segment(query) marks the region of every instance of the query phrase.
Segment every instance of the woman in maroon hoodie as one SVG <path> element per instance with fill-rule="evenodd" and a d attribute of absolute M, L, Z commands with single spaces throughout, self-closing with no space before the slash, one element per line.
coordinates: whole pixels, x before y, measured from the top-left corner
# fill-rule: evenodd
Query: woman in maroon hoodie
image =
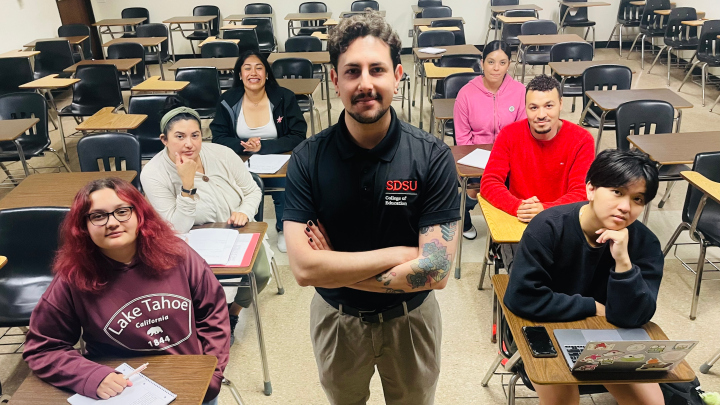
<path fill-rule="evenodd" d="M 111 367 L 103 366 L 85 358 L 73 348 L 82 334 L 89 355 L 123 357 L 156 354 L 208 354 L 218 357 L 217 366 L 205 397 L 206 403 L 216 403 L 229 353 L 229 324 L 224 292 L 205 261 L 174 233 L 139 192 L 129 183 L 115 177 L 91 181 L 76 196 L 71 209 L 61 228 L 61 245 L 54 262 L 55 277 L 32 314 L 23 357 L 37 376 L 47 382 L 95 399 L 107 399 L 120 393 L 129 383 Z"/>

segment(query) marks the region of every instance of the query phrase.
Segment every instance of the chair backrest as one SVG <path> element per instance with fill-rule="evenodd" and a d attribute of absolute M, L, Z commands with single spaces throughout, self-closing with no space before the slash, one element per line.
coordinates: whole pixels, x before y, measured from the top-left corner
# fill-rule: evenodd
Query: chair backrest
<path fill-rule="evenodd" d="M 439 20 L 431 22 L 431 27 L 456 27 L 460 30 L 456 31 L 451 31 L 455 37 L 455 45 L 462 45 L 466 44 L 464 28 L 463 22 L 459 20 Z"/>
<path fill-rule="evenodd" d="M 179 68 L 176 72 L 176 80 L 181 81 L 188 81 L 191 83 L 177 94 L 189 102 L 189 107 L 198 110 L 204 110 L 199 112 L 202 117 L 204 112 L 211 115 L 215 110 L 221 94 L 218 70 L 214 67 L 193 67 L 189 68 Z"/>
<path fill-rule="evenodd" d="M 260 204 L 259 204 L 257 212 L 254 218 L 256 222 L 262 222 L 264 217 L 264 191 L 264 183 L 258 174 L 251 172 L 250 173 L 253 179 L 256 183 L 260 189 L 261 193 L 263 196 L 260 200 Z"/>
<path fill-rule="evenodd" d="M 427 7 L 435 7 L 442 6 L 442 0 L 418 0 L 418 7 L 426 8 Z"/>
<path fill-rule="evenodd" d="M 257 36 L 258 42 L 265 45 L 270 44 L 274 45 L 276 41 L 275 42 L 274 31 L 271 17 L 251 17 L 249 18 L 245 18 L 241 21 L 243 25 L 256 25 L 255 31 Z"/>
<path fill-rule="evenodd" d="M 142 25 L 136 27 L 136 31 L 137 37 L 168 37 L 168 32 L 167 28 L 164 24 L 158 23 L 150 23 Z M 166 59 L 169 54 L 168 50 L 169 44 L 167 39 L 160 44 L 160 50 L 161 58 Z M 148 54 L 154 55 L 155 51 L 148 50 Z"/>
<path fill-rule="evenodd" d="M 200 6 L 196 6 L 193 10 L 193 16 L 217 16 L 209 22 L 210 26 L 210 36 L 217 36 L 219 31 L 220 11 L 218 7 L 213 5 L 202 5 Z M 195 29 L 204 29 L 203 24 L 195 24 Z"/>
<path fill-rule="evenodd" d="M 582 91 L 583 95 L 583 108 L 586 106 L 589 100 L 586 94 L 587 91 L 594 90 L 626 90 L 631 88 L 632 80 L 632 72 L 629 67 L 621 65 L 600 65 L 591 67 L 585 70 L 581 78 Z M 591 109 L 598 117 L 601 113 L 597 107 L 593 105 Z"/>
<path fill-rule="evenodd" d="M 81 171 L 85 172 L 100 171 L 112 171 L 135 170 L 137 174 L 132 183 L 136 188 L 140 189 L 141 153 L 140 143 L 134 135 L 126 133 L 104 133 L 85 137 L 79 140 L 77 144 L 77 150 Z"/>
<path fill-rule="evenodd" d="M 149 12 L 147 8 L 139 7 L 129 7 L 131 8 L 126 8 L 121 11 L 121 18 L 145 18 L 147 19 L 139 24 L 142 25 L 150 23 Z M 132 32 L 133 30 L 131 27 L 125 26 L 124 29 L 125 32 Z"/>
<path fill-rule="evenodd" d="M 683 41 L 698 37 L 698 32 L 697 27 L 684 25 L 681 21 L 698 20 L 696 9 L 692 7 L 678 7 L 671 10 L 666 27 L 665 38 L 668 39 Z"/>
<path fill-rule="evenodd" d="M 704 152 L 696 155 L 692 169 L 714 182 L 720 182 L 720 152 Z M 682 213 L 682 218 L 684 222 L 691 223 L 695 215 L 700 200 L 704 193 L 689 184 Z M 701 217 L 698 223 L 698 228 L 711 227 L 717 228 L 718 218 L 720 218 L 720 205 L 712 199 L 708 198 Z"/>
<path fill-rule="evenodd" d="M 244 11 L 245 14 L 272 14 L 273 10 L 271 5 L 266 3 L 250 3 L 245 6 Z"/>
<path fill-rule="evenodd" d="M 670 0 L 647 0 L 644 7 L 640 23 L 640 28 L 642 29 L 661 28 L 661 24 L 666 24 L 667 18 L 655 13 L 654 10 L 667 9 L 671 9 Z"/>
<path fill-rule="evenodd" d="M 557 34 L 557 26 L 554 21 L 548 20 L 535 20 L 533 21 L 528 21 L 522 24 L 521 25 L 521 35 L 550 35 Z"/>
<path fill-rule="evenodd" d="M 450 46 L 455 44 L 455 38 L 452 32 L 446 31 L 427 31 L 425 32 L 421 32 L 418 36 L 418 47 Z"/>
<path fill-rule="evenodd" d="M 720 20 L 713 20 L 709 21 L 706 21 L 703 25 L 699 40 L 698 51 L 698 58 L 702 60 L 702 56 L 707 55 L 714 59 L 720 52 L 720 40 L 718 40 L 718 35 L 720 35 Z"/>
<path fill-rule="evenodd" d="M 52 264 L 58 245 L 60 226 L 70 208 L 61 207 L 29 207 L 4 210 L 0 211 L 0 249 L 8 260 L 0 275 L 0 327 L 11 327 L 28 326 L 31 313 L 53 279 Z"/>
<path fill-rule="evenodd" d="M 134 66 L 130 72 L 132 75 L 145 75 L 145 49 L 141 44 L 128 42 L 126 43 L 119 43 L 110 45 L 107 50 L 108 59 L 126 59 L 137 58 L 141 59 L 141 62 Z"/>
<path fill-rule="evenodd" d="M 288 38 L 285 42 L 285 52 L 313 52 L 322 51 L 322 42 L 319 38 L 310 36 L 296 36 Z"/>
<path fill-rule="evenodd" d="M 238 39 L 239 41 L 238 46 L 240 55 L 247 50 L 253 49 L 259 51 L 259 42 L 257 34 L 255 29 L 233 29 L 229 30 L 223 30 L 223 39 Z"/>
<path fill-rule="evenodd" d="M 443 55 L 440 59 L 438 65 L 441 67 L 459 67 L 472 68 L 476 72 L 482 73 L 482 56 L 473 54 L 457 54 L 455 55 Z"/>
<path fill-rule="evenodd" d="M 616 141 L 618 150 L 630 150 L 630 144 L 626 136 L 633 135 L 644 135 L 658 133 L 671 133 L 673 129 L 675 111 L 672 105 L 666 101 L 654 100 L 638 100 L 624 103 L 619 106 L 616 111 Z"/>
<path fill-rule="evenodd" d="M 457 73 L 449 75 L 444 79 L 444 91 L 443 98 L 456 98 L 458 93 L 462 87 L 466 85 L 470 81 L 475 78 L 481 75 L 481 73 L 473 72 L 468 72 L 466 73 Z"/>
<path fill-rule="evenodd" d="M 239 57 L 239 49 L 238 45 L 231 41 L 216 41 L 205 44 L 201 49 L 201 58 L 214 58 L 235 57 Z"/>
<path fill-rule="evenodd" d="M 642 6 L 635 6 L 630 3 L 636 0 L 620 0 L 617 16 L 617 21 L 620 22 L 638 21 L 643 8 Z"/>
<path fill-rule="evenodd" d="M 169 95 L 159 94 L 152 94 L 148 95 L 138 95 L 129 97 L 128 114 L 143 114 L 147 115 L 146 120 L 137 128 L 129 131 L 136 136 L 140 144 L 141 155 L 143 159 L 149 159 L 164 148 L 163 142 L 159 139 L 160 129 L 160 123 L 162 116 L 162 111 Z"/>
<path fill-rule="evenodd" d="M 568 25 L 573 23 L 584 22 L 588 21 L 588 7 L 578 7 L 573 10 L 567 12 L 568 6 L 560 3 L 560 12 L 559 17 L 562 22 L 564 16 L 564 25 Z M 587 2 L 587 0 L 572 0 L 578 2 Z"/>
<path fill-rule="evenodd" d="M 272 65 L 273 74 L 277 78 L 313 78 L 313 66 L 310 60 L 302 58 L 285 58 L 274 61 Z"/>
<path fill-rule="evenodd" d="M 373 0 L 357 0 L 359 1 L 354 1 L 351 5 L 351 11 L 365 11 L 366 8 L 370 8 L 374 10 L 379 10 L 379 4 L 377 1 Z"/>
<path fill-rule="evenodd" d="M 19 86 L 26 83 L 33 81 L 33 73 L 29 58 L 21 57 L 15 58 L 0 58 L 0 70 L 1 74 L 0 85 L 0 95 L 18 92 L 32 92 L 32 89 L 20 89 Z"/>
<path fill-rule="evenodd" d="M 502 40 L 506 42 L 512 46 L 516 46 L 520 43 L 516 36 L 521 35 L 521 24 L 502 24 L 502 29 L 501 34 Z M 537 11 L 528 9 L 520 9 L 518 10 L 509 10 L 504 13 L 506 17 L 535 17 Z"/>
<path fill-rule="evenodd" d="M 423 18 L 433 18 L 452 17 L 452 11 L 450 7 L 446 6 L 437 6 L 433 7 L 427 7 L 422 9 L 421 16 Z"/>
<path fill-rule="evenodd" d="M 519 5 L 519 0 L 491 0 L 490 5 L 492 6 L 511 5 Z"/>
<path fill-rule="evenodd" d="M 327 12 L 327 7 L 325 3 L 321 2 L 305 2 L 300 4 L 299 9 L 299 13 L 323 13 Z M 322 19 L 323 20 L 301 21 L 301 27 L 322 27 L 326 20 Z"/>
<path fill-rule="evenodd" d="M 85 36 L 89 37 L 82 41 L 82 49 L 84 54 L 84 58 L 89 60 L 93 58 L 92 52 L 91 37 L 92 39 L 90 27 L 86 25 L 82 24 L 69 24 L 67 25 L 63 25 L 58 28 L 58 36 L 62 37 L 77 36 Z"/>
<path fill-rule="evenodd" d="M 34 76 L 36 79 L 41 78 L 50 74 L 58 74 L 62 73 L 64 69 L 74 64 L 73 54 L 68 40 L 52 40 L 50 41 L 41 41 L 36 43 L 35 50 L 41 52 L 34 57 L 35 61 L 34 66 Z"/>
<path fill-rule="evenodd" d="M 91 107 L 99 109 L 103 107 L 116 107 L 122 104 L 123 100 L 119 80 L 119 74 L 117 68 L 113 65 L 79 65 L 74 76 L 81 81 L 73 85 L 73 99 L 72 104 L 79 106 Z"/>
<path fill-rule="evenodd" d="M 550 62 L 571 61 L 591 61 L 594 56 L 594 49 L 591 43 L 585 42 L 566 42 L 553 45 L 550 49 Z"/>
<path fill-rule="evenodd" d="M 30 92 L 24 92 L 22 93 L 13 93 L 0 96 L 0 120 L 4 120 L 30 118 L 39 118 L 38 123 L 29 129 L 17 139 L 24 145 L 43 146 L 43 150 L 51 145 L 48 128 L 48 106 L 44 97 L 38 93 Z M 16 147 L 9 141 L 6 143 L 11 144 L 8 149 Z M 3 149 L 4 142 L 0 144 L 0 150 Z"/>

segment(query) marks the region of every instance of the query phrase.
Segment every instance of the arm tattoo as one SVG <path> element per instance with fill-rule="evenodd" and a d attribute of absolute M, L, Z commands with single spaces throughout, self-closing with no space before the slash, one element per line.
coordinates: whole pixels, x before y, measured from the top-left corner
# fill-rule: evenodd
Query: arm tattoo
<path fill-rule="evenodd" d="M 392 294 L 400 294 L 405 293 L 405 291 L 400 289 L 385 288 L 385 293 Z"/>
<path fill-rule="evenodd" d="M 414 289 L 424 287 L 427 283 L 439 282 L 446 277 L 450 269 L 450 256 L 447 252 L 447 247 L 442 244 L 438 239 L 434 239 L 423 246 L 422 257 L 417 264 L 412 264 L 411 267 L 414 273 L 407 275 L 408 284 Z"/>
<path fill-rule="evenodd" d="M 432 231 L 433 231 L 433 226 L 425 226 L 420 228 L 420 234 L 426 234 Z"/>
<path fill-rule="evenodd" d="M 441 224 L 440 227 L 442 234 L 444 240 L 449 242 L 453 240 L 457 229 L 457 222 L 448 222 L 450 223 Z"/>

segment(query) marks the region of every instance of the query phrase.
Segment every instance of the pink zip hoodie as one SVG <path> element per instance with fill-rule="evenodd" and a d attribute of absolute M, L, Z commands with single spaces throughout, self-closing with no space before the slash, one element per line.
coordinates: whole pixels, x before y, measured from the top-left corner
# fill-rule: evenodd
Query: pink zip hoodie
<path fill-rule="evenodd" d="M 505 79 L 495 95 L 484 86 L 483 77 L 479 76 L 473 79 L 459 91 L 454 107 L 454 125 L 457 145 L 492 144 L 502 128 L 509 124 L 526 118 L 525 103 L 525 86 L 506 74 Z"/>

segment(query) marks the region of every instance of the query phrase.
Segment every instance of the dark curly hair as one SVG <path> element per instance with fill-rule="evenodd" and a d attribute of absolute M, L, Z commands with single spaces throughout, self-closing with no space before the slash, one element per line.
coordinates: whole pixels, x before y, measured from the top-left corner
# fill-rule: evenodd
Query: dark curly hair
<path fill-rule="evenodd" d="M 354 15 L 351 17 L 341 20 L 339 24 L 329 32 L 328 37 L 327 48 L 329 52 L 332 65 L 337 71 L 339 56 L 346 51 L 349 46 L 355 39 L 367 36 L 374 36 L 389 45 L 390 49 L 390 55 L 395 69 L 401 62 L 400 55 L 402 47 L 400 37 L 385 20 L 380 13 L 369 8 L 366 8 L 366 13 Z"/>
<path fill-rule="evenodd" d="M 547 92 L 552 91 L 552 89 L 556 89 L 560 98 L 562 99 L 562 89 L 559 82 L 554 78 L 550 76 L 542 74 L 535 77 L 529 82 L 527 86 L 526 93 L 530 91 L 534 91 Z"/>

